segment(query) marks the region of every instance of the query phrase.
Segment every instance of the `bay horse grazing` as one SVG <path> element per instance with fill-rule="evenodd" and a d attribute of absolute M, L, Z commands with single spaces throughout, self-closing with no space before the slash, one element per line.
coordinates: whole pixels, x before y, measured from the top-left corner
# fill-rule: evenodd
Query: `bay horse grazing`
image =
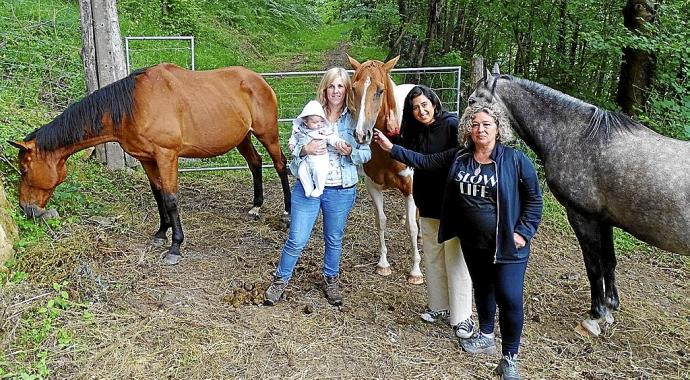
<path fill-rule="evenodd" d="M 398 121 L 401 117 L 404 98 L 413 86 L 409 85 L 396 86 L 390 77 L 390 72 L 400 57 L 394 58 L 385 63 L 373 60 L 362 63 L 348 56 L 349 62 L 355 70 L 352 79 L 352 93 L 348 98 L 353 114 L 353 120 L 356 124 L 355 138 L 358 143 L 367 144 L 371 142 L 374 127 L 385 132 L 387 120 L 393 110 Z M 366 186 L 376 208 L 376 223 L 379 233 L 380 257 L 376 270 L 378 274 L 386 276 L 391 274 L 390 264 L 387 260 L 387 248 L 385 242 L 386 217 L 383 208 L 383 189 L 398 189 L 406 199 L 406 227 L 413 255 L 413 264 L 408 276 L 408 282 L 414 284 L 423 284 L 423 276 L 420 269 L 421 258 L 418 250 L 417 239 L 418 229 L 416 219 L 416 207 L 412 195 L 412 186 L 413 180 L 412 171 L 403 164 L 393 159 L 376 144 L 371 144 L 372 159 L 363 165 Z"/>
<path fill-rule="evenodd" d="M 67 172 L 65 161 L 75 152 L 104 142 L 117 141 L 125 151 L 140 161 L 148 177 L 160 216 L 160 227 L 153 237 L 153 244 L 164 245 L 167 239 L 167 230 L 172 228 L 172 243 L 164 258 L 166 264 L 177 264 L 180 260 L 180 246 L 183 241 L 183 233 L 178 212 L 178 157 L 204 158 L 220 155 L 236 147 L 246 160 L 253 176 L 254 196 L 251 214 L 257 215 L 263 201 L 261 158 L 251 142 L 252 134 L 266 147 L 281 181 L 286 212 L 290 213 L 290 193 L 284 156 L 280 148 L 277 121 L 277 100 L 273 91 L 260 75 L 241 67 L 231 67 L 208 71 L 190 71 L 171 64 L 160 64 L 149 68 L 140 70 L 89 95 L 80 101 L 69 106 L 63 113 L 46 125 L 32 132 L 22 141 L 9 143 L 19 149 L 21 176 L 19 196 L 20 206 L 28 217 L 40 216 L 46 213 L 45 207 L 55 188 L 66 179 Z"/>
<path fill-rule="evenodd" d="M 612 311 L 619 308 L 619 298 L 615 282 L 616 260 L 613 241 L 613 227 L 619 227 L 651 245 L 683 255 L 690 255 L 690 142 L 684 142 L 663 136 L 622 114 L 607 111 L 531 81 L 500 74 L 496 65 L 493 75 L 486 75 L 469 98 L 470 102 L 496 102 L 505 108 L 517 133 L 541 159 L 546 175 L 546 181 L 558 201 L 565 207 L 569 221 L 579 241 L 591 289 L 591 305 L 589 318 L 581 324 L 591 335 L 600 335 L 600 322 L 613 323 Z"/>

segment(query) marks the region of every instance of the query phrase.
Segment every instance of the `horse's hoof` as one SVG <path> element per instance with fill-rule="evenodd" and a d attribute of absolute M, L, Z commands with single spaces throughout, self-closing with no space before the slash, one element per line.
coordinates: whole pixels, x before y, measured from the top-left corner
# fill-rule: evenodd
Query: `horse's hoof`
<path fill-rule="evenodd" d="M 259 215 L 260 207 L 256 207 L 255 205 L 248 213 L 248 215 L 255 220 L 257 220 L 259 219 Z"/>
<path fill-rule="evenodd" d="M 160 247 L 164 246 L 167 242 L 167 239 L 165 238 L 161 238 L 155 237 L 150 241 L 150 245 L 151 245 L 154 247 Z"/>
<path fill-rule="evenodd" d="M 601 333 L 601 329 L 599 325 L 597 320 L 593 320 L 588 318 L 579 323 L 574 330 L 579 334 L 586 337 L 598 337 Z"/>
<path fill-rule="evenodd" d="M 181 255 L 177 255 L 168 253 L 164 256 L 163 261 L 163 263 L 167 265 L 174 265 L 178 264 L 181 260 Z"/>
<path fill-rule="evenodd" d="M 385 267 L 377 266 L 375 271 L 376 271 L 377 274 L 383 276 L 388 276 L 392 274 L 392 271 L 390 267 Z"/>
<path fill-rule="evenodd" d="M 42 213 L 40 217 L 46 220 L 49 219 L 59 218 L 59 214 L 56 209 L 47 209 L 43 215 Z"/>
<path fill-rule="evenodd" d="M 414 285 L 422 285 L 424 282 L 423 276 L 415 275 L 408 275 L 407 280 L 408 283 Z"/>

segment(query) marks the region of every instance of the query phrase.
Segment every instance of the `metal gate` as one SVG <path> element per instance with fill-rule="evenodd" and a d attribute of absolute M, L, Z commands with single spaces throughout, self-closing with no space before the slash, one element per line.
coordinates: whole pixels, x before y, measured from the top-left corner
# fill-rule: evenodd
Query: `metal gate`
<path fill-rule="evenodd" d="M 324 71 L 305 71 L 303 72 L 285 72 L 265 73 L 261 74 L 273 89 L 278 99 L 280 139 L 283 151 L 289 161 L 289 150 L 285 147 L 291 132 L 291 122 L 302 110 L 303 106 L 310 100 L 315 99 L 315 93 Z M 447 67 L 398 68 L 392 70 L 391 75 L 396 84 L 409 83 L 426 85 L 434 90 L 439 96 L 445 108 L 452 112 L 459 113 L 460 109 L 461 87 L 461 66 Z M 180 159 L 180 172 L 230 170 L 247 169 L 245 160 L 235 149 L 219 157 L 204 159 Z M 254 139 L 254 144 L 262 158 L 263 167 L 273 167 L 269 157 L 263 146 Z M 355 71 L 349 70 L 350 75 Z"/>

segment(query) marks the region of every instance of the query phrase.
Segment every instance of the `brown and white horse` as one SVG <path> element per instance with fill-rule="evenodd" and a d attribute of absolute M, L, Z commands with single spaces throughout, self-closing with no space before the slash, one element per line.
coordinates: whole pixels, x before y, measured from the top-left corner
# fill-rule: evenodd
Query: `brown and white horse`
<path fill-rule="evenodd" d="M 362 63 L 348 56 L 349 62 L 355 70 L 352 79 L 352 92 L 348 98 L 356 125 L 355 138 L 359 143 L 370 143 L 373 135 L 373 127 L 386 132 L 387 118 L 393 115 L 400 121 L 404 98 L 413 86 L 409 85 L 396 86 L 390 77 L 390 72 L 400 57 L 394 58 L 385 63 L 373 60 Z M 414 284 L 423 284 L 423 276 L 420 269 L 421 258 L 418 250 L 417 241 L 418 229 L 416 219 L 416 207 L 412 196 L 413 172 L 403 164 L 393 159 L 376 144 L 371 144 L 372 159 L 363 165 L 366 186 L 376 208 L 376 224 L 379 232 L 380 250 L 380 257 L 376 270 L 378 274 L 386 276 L 392 273 L 387 258 L 387 249 L 385 242 L 386 217 L 383 208 L 383 189 L 398 189 L 406 199 L 406 226 L 413 255 L 413 264 L 408 276 L 408 282 Z"/>

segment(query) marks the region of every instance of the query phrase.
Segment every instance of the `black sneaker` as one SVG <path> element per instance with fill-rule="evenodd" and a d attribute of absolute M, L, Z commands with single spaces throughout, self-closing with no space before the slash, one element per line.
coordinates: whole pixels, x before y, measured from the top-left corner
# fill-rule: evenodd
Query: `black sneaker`
<path fill-rule="evenodd" d="M 521 378 L 518 370 L 517 363 L 517 355 L 504 355 L 500 361 L 494 372 L 499 376 L 501 380 L 520 380 Z"/>
<path fill-rule="evenodd" d="M 281 300 L 288 283 L 287 281 L 280 278 L 274 277 L 274 279 L 265 292 L 265 296 L 264 305 L 270 306 L 274 305 Z"/>
<path fill-rule="evenodd" d="M 427 307 L 424 312 L 420 314 L 420 318 L 426 322 L 433 323 L 440 319 L 443 320 L 447 320 L 450 316 L 450 312 L 447 310 L 433 310 Z"/>
<path fill-rule="evenodd" d="M 454 333 L 458 338 L 465 339 L 471 338 L 474 332 L 474 326 L 471 317 L 453 326 Z"/>
<path fill-rule="evenodd" d="M 486 354 L 493 355 L 497 353 L 496 349 L 495 338 L 488 336 L 484 334 L 481 331 L 469 339 L 459 339 L 459 343 L 463 350 L 469 353 L 476 354 Z"/>
<path fill-rule="evenodd" d="M 339 287 L 339 280 L 338 276 L 324 276 L 321 286 L 328 303 L 334 306 L 341 306 L 343 303 L 342 296 Z"/>

